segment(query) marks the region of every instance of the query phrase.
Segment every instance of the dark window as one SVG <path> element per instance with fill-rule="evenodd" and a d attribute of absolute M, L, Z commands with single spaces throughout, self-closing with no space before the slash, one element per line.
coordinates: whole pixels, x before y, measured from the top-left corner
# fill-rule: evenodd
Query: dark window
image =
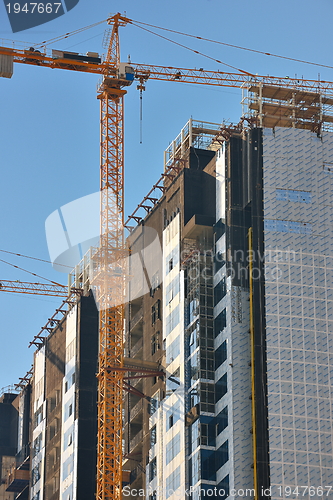
<path fill-rule="evenodd" d="M 200 423 L 200 437 L 201 443 L 202 445 L 211 446 L 215 446 L 215 433 L 216 435 L 215 427 L 213 419 L 211 423 Z"/>
<path fill-rule="evenodd" d="M 37 455 L 40 451 L 42 446 L 42 433 L 40 433 L 34 441 L 33 444 L 33 457 Z"/>
<path fill-rule="evenodd" d="M 68 416 L 71 416 L 73 412 L 73 408 L 72 404 L 69 405 Z"/>
<path fill-rule="evenodd" d="M 215 338 L 218 336 L 221 331 L 223 331 L 226 326 L 226 309 L 223 309 L 219 315 L 214 319 L 214 330 Z"/>
<path fill-rule="evenodd" d="M 156 426 L 153 426 L 151 430 L 150 431 L 150 447 L 152 447 L 156 444 L 157 440 Z"/>
<path fill-rule="evenodd" d="M 228 460 L 228 440 L 226 440 L 220 447 L 216 452 L 216 470 L 220 469 Z"/>
<path fill-rule="evenodd" d="M 225 232 L 225 225 L 222 221 L 222 219 L 219 219 L 214 225 L 215 240 L 216 242 L 222 237 Z"/>
<path fill-rule="evenodd" d="M 173 259 L 172 257 L 169 261 L 169 272 L 173 269 L 174 265 L 173 264 Z"/>
<path fill-rule="evenodd" d="M 154 458 L 149 464 L 149 481 L 151 481 L 155 478 L 157 473 L 157 469 L 156 458 Z"/>
<path fill-rule="evenodd" d="M 65 394 L 68 390 L 68 381 L 66 381 L 65 384 Z"/>
<path fill-rule="evenodd" d="M 153 355 L 161 348 L 160 343 L 160 332 L 156 332 L 152 337 L 151 340 L 151 354 Z"/>
<path fill-rule="evenodd" d="M 41 462 L 39 462 L 32 470 L 32 485 L 35 485 L 37 481 L 41 478 Z"/>
<path fill-rule="evenodd" d="M 159 288 L 160 284 L 159 274 L 158 271 L 152 276 L 151 280 L 151 284 L 150 295 L 153 296 L 156 289 Z"/>
<path fill-rule="evenodd" d="M 227 374 L 224 374 L 219 381 L 216 382 L 215 387 L 215 402 L 217 402 L 226 394 L 227 390 Z"/>
<path fill-rule="evenodd" d="M 225 265 L 225 254 L 219 251 L 214 255 L 214 273 L 218 273 L 216 272 Z"/>
<path fill-rule="evenodd" d="M 216 481 L 216 476 L 215 455 L 216 451 L 214 450 L 201 450 L 201 478 L 207 480 L 212 481 Z"/>
<path fill-rule="evenodd" d="M 214 352 L 215 351 L 202 348 L 200 351 L 200 377 L 204 379 L 209 379 L 214 380 Z"/>
<path fill-rule="evenodd" d="M 229 475 L 228 475 L 223 478 L 223 479 L 218 485 L 217 489 L 218 493 L 218 498 L 223 499 L 228 497 L 229 495 Z"/>
<path fill-rule="evenodd" d="M 159 318 L 160 320 L 160 300 L 157 300 L 152 307 L 152 325 L 154 325 Z"/>
<path fill-rule="evenodd" d="M 217 415 L 216 420 L 216 436 L 217 436 L 227 427 L 228 423 L 228 407 L 226 406 L 227 407 L 223 408 L 221 412 Z"/>
<path fill-rule="evenodd" d="M 223 363 L 226 361 L 227 357 L 227 344 L 225 340 L 216 350 L 215 353 L 215 370 Z"/>
<path fill-rule="evenodd" d="M 208 383 L 201 383 L 200 386 L 200 407 L 201 411 L 210 412 L 210 413 L 214 413 L 215 408 L 214 389 L 214 384 Z"/>
<path fill-rule="evenodd" d="M 224 276 L 221 281 L 214 287 L 214 306 L 216 306 L 219 302 L 226 294 L 226 279 Z"/>

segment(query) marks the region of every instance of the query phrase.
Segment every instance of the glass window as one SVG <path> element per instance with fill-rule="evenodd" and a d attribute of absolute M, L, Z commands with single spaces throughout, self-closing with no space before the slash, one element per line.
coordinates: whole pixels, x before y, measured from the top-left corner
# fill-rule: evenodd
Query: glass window
<path fill-rule="evenodd" d="M 214 413 L 215 408 L 214 389 L 214 384 L 210 383 L 203 383 L 203 381 L 200 385 L 200 407 L 201 411 L 207 412 Z"/>
<path fill-rule="evenodd" d="M 73 441 L 73 426 L 72 426 L 65 432 L 64 437 L 64 452 L 67 448 L 67 447 L 71 445 Z"/>
<path fill-rule="evenodd" d="M 178 466 L 166 479 L 166 498 L 168 498 L 177 491 L 177 490 L 180 486 L 180 466 Z"/>
<path fill-rule="evenodd" d="M 71 456 L 64 462 L 63 467 L 63 479 L 65 480 L 73 470 L 74 466 L 74 456 L 72 453 Z"/>
<path fill-rule="evenodd" d="M 178 399 L 171 407 L 167 412 L 166 426 L 166 430 L 169 430 L 180 418 L 180 402 Z"/>
<path fill-rule="evenodd" d="M 214 422 L 210 422 L 212 423 L 200 423 L 200 441 L 202 445 L 209 446 L 215 446 L 215 427 Z"/>
<path fill-rule="evenodd" d="M 43 406 L 39 406 L 41 407 L 35 412 L 34 417 L 34 427 L 36 427 L 42 422 L 43 416 Z"/>
<path fill-rule="evenodd" d="M 197 298 L 193 298 L 189 304 L 189 324 L 193 322 L 199 314 L 199 301 Z"/>
<path fill-rule="evenodd" d="M 151 354 L 153 355 L 161 348 L 160 341 L 160 332 L 157 332 L 152 336 L 151 341 Z"/>
<path fill-rule="evenodd" d="M 229 475 L 226 475 L 218 485 L 218 498 L 223 499 L 228 497 L 229 495 Z"/>
<path fill-rule="evenodd" d="M 151 481 L 156 477 L 157 473 L 157 469 L 156 456 L 149 464 L 149 481 Z"/>
<path fill-rule="evenodd" d="M 32 470 L 32 485 L 34 485 L 40 480 L 41 476 L 41 462 L 39 462 Z"/>
<path fill-rule="evenodd" d="M 150 295 L 153 296 L 155 291 L 160 285 L 160 284 L 159 271 L 155 272 L 151 279 L 151 284 Z"/>
<path fill-rule="evenodd" d="M 205 379 L 214 380 L 214 353 L 213 349 L 207 348 L 209 349 L 201 348 L 200 351 L 200 378 Z"/>
<path fill-rule="evenodd" d="M 179 261 L 179 245 L 177 245 L 166 257 L 165 261 L 166 267 L 165 265 L 166 273 L 167 274 L 174 268 L 175 268 Z"/>
<path fill-rule="evenodd" d="M 228 423 L 228 408 L 226 405 L 226 407 L 222 409 L 220 413 L 217 415 L 216 420 L 216 436 L 218 435 L 227 427 Z"/>
<path fill-rule="evenodd" d="M 169 464 L 180 452 L 180 433 L 177 433 L 166 445 L 166 464 Z"/>
<path fill-rule="evenodd" d="M 227 390 L 227 374 L 225 374 L 216 382 L 215 387 L 215 402 L 217 402 L 226 394 Z"/>
<path fill-rule="evenodd" d="M 226 279 L 224 276 L 221 281 L 214 287 L 214 306 L 216 306 L 219 302 L 226 294 Z"/>
<path fill-rule="evenodd" d="M 215 462 L 215 458 L 216 451 L 214 450 L 201 450 L 201 478 L 207 480 L 212 481 L 216 481 L 216 470 L 217 470 Z"/>
<path fill-rule="evenodd" d="M 160 320 L 160 300 L 157 300 L 152 307 L 151 315 L 152 317 L 152 325 L 154 325 L 159 318 Z"/>
<path fill-rule="evenodd" d="M 166 304 L 169 304 L 173 299 L 179 292 L 180 283 L 179 278 L 179 274 L 177 274 L 177 275 L 172 281 L 166 288 L 166 299 L 165 297 Z"/>
<path fill-rule="evenodd" d="M 152 427 L 150 431 L 150 446 L 151 448 L 156 444 L 157 440 L 157 438 L 156 425 Z"/>
<path fill-rule="evenodd" d="M 199 425 L 200 423 L 198 418 L 190 427 L 191 437 L 191 452 L 195 451 L 196 449 L 200 444 L 200 429 Z"/>
<path fill-rule="evenodd" d="M 198 351 L 191 356 L 188 362 L 191 379 L 191 384 L 192 386 L 199 377 L 200 361 L 200 355 Z"/>
<path fill-rule="evenodd" d="M 226 329 L 226 309 L 223 309 L 219 315 L 214 319 L 214 331 L 215 339 L 219 334 L 220 332 L 224 330 L 225 327 Z"/>
<path fill-rule="evenodd" d="M 166 385 L 166 394 L 169 395 L 177 390 L 180 386 L 180 369 L 179 367 L 167 378 Z"/>
<path fill-rule="evenodd" d="M 177 305 L 173 311 L 166 317 L 166 335 L 167 335 L 178 325 L 179 321 L 179 305 Z"/>
<path fill-rule="evenodd" d="M 38 454 L 42 447 L 42 433 L 40 433 L 36 438 L 33 443 L 33 456 L 36 456 Z"/>
<path fill-rule="evenodd" d="M 215 351 L 215 370 L 225 362 L 227 358 L 227 343 L 225 340 Z"/>
<path fill-rule="evenodd" d="M 220 469 L 228 460 L 229 459 L 228 454 L 228 440 L 226 440 L 220 447 L 216 452 L 216 470 Z"/>
<path fill-rule="evenodd" d="M 166 352 L 166 363 L 169 364 L 177 358 L 177 357 L 180 353 L 180 337 L 176 337 L 176 339 L 167 347 Z"/>
<path fill-rule="evenodd" d="M 226 262 L 225 259 L 225 251 L 222 251 L 220 250 L 216 252 L 214 256 L 214 273 L 217 273 L 218 270 L 224 266 Z"/>

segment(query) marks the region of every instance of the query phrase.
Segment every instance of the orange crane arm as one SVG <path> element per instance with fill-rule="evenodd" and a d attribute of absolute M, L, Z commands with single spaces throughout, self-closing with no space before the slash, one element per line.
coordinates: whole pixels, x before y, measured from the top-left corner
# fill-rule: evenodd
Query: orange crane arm
<path fill-rule="evenodd" d="M 17 281 L 4 280 L 0 280 L 0 291 L 6 292 L 23 293 L 37 295 L 42 295 L 62 297 L 68 297 L 68 289 L 66 286 L 51 284 L 34 283 Z"/>
<path fill-rule="evenodd" d="M 270 85 L 316 91 L 333 90 L 333 82 L 294 78 L 258 75 L 254 75 L 243 73 L 234 73 L 219 71 L 211 71 L 200 69 L 194 69 L 133 63 L 128 64 L 135 70 L 135 79 L 145 81 L 149 79 L 153 80 L 170 81 L 197 84 L 240 88 L 243 87 L 249 87 L 255 84 L 262 83 L 266 85 Z M 40 66 L 55 69 L 63 69 L 103 75 L 107 74 L 111 76 L 116 74 L 116 66 L 113 60 L 96 64 L 73 59 L 59 58 L 56 59 L 43 53 L 29 50 L 22 50 L 5 47 L 0 47 L 0 55 L 7 55 L 13 57 L 14 62 Z"/>

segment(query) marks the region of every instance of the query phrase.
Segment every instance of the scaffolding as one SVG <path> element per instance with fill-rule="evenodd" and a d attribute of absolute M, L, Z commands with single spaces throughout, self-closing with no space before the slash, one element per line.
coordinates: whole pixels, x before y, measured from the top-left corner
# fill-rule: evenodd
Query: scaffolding
<path fill-rule="evenodd" d="M 260 82 L 254 82 L 253 84 L 244 86 L 242 103 L 243 105 L 243 115 L 251 119 L 256 126 L 269 128 L 280 127 L 285 127 L 307 129 L 319 134 L 323 131 L 333 131 L 333 95 L 323 91 L 319 88 L 315 91 L 302 90 L 280 86 L 266 85 Z"/>

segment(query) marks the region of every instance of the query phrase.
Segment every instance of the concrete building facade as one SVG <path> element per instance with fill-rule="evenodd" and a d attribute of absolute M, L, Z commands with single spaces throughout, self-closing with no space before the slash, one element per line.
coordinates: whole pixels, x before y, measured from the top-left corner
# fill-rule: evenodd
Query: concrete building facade
<path fill-rule="evenodd" d="M 132 470 L 128 492 L 144 488 L 147 499 L 173 499 L 189 493 L 193 499 L 205 496 L 221 498 L 240 496 L 263 498 L 286 498 L 295 490 L 307 498 L 328 493 L 332 479 L 331 339 L 332 331 L 332 206 L 333 186 L 332 133 L 307 130 L 304 124 L 297 127 L 266 127 L 232 128 L 219 144 L 212 140 L 207 148 L 185 147 L 179 156 L 184 162 L 184 168 L 166 182 L 166 189 L 161 198 L 130 236 L 129 242 L 133 255 L 145 250 L 144 232 L 153 227 L 158 235 L 161 247 L 161 264 L 154 269 L 148 266 L 144 278 L 150 277 L 149 292 L 128 304 L 127 355 L 153 361 L 165 371 L 165 379 L 145 379 L 140 384 L 141 397 L 127 396 L 126 429 L 126 469 Z M 141 348 L 131 354 L 131 341 Z M 135 304 L 135 316 L 129 313 Z"/>

